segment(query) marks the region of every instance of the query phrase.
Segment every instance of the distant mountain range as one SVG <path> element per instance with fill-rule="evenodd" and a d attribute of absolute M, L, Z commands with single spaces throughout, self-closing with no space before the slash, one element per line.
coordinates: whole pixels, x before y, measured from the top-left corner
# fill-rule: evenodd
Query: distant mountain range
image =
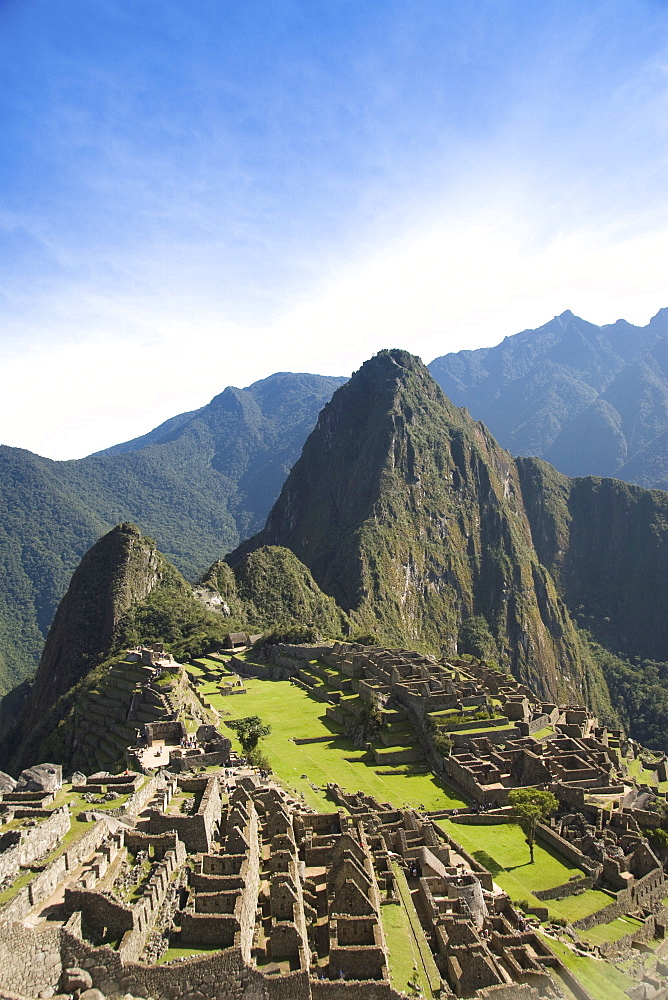
<path fill-rule="evenodd" d="M 215 560 L 261 529 L 324 404 L 347 379 L 280 372 L 245 389 L 229 387 L 203 408 L 171 418 L 147 434 L 80 460 L 57 463 L 18 448 L 0 448 L 0 695 L 34 673 L 54 611 L 86 549 L 116 524 L 130 520 L 155 539 L 159 548 L 187 579 L 194 580 Z M 538 329 L 507 338 L 497 347 L 446 355 L 429 365 L 430 372 L 456 406 L 466 406 L 512 454 L 543 457 L 567 476 L 606 475 L 652 487 L 668 487 L 668 310 L 661 310 L 646 327 L 635 327 L 623 321 L 599 328 L 566 312 Z M 561 482 L 556 492 L 572 506 L 587 490 Z M 615 650 L 628 654 L 633 644 L 618 626 Z M 556 556 L 540 548 L 541 561 L 554 568 Z M 656 643 L 642 655 L 663 659 L 664 654 Z M 617 621 L 623 620 L 625 603 L 621 602 Z"/>
<path fill-rule="evenodd" d="M 189 579 L 195 579 L 208 565 L 261 526 L 324 403 L 345 379 L 304 374 L 279 373 L 243 389 L 229 387 L 202 409 L 175 417 L 142 437 L 80 460 L 56 462 L 17 448 L 0 448 L 0 694 L 34 674 L 54 612 L 83 553 L 118 522 L 133 521 L 154 538 L 168 559 Z"/>
<path fill-rule="evenodd" d="M 604 478 L 569 479 L 538 458 L 514 458 L 498 445 L 485 426 L 448 400 L 419 359 L 399 349 L 376 354 L 325 404 L 262 529 L 208 569 L 194 591 L 135 525 L 121 524 L 95 544 L 80 563 L 52 625 L 32 691 L 26 691 L 20 726 L 7 738 L 2 752 L 13 769 L 40 755 L 72 764 L 96 751 L 86 733 L 86 706 L 97 702 L 111 657 L 130 642 L 163 640 L 177 656 L 198 655 L 219 644 L 225 631 L 294 627 L 328 636 L 351 634 L 365 641 L 435 653 L 479 655 L 536 689 L 548 702 L 586 703 L 610 724 L 621 720 L 630 733 L 648 746 L 665 750 L 668 709 L 668 623 L 664 611 L 668 582 L 668 494 Z"/>
<path fill-rule="evenodd" d="M 448 354 L 434 360 L 428 368 L 445 393 L 456 405 L 468 407 L 473 417 L 483 421 L 502 446 L 516 455 L 541 457 L 570 477 L 593 475 L 614 477 L 650 488 L 668 489 L 668 309 L 661 309 L 646 327 L 635 327 L 623 320 L 600 327 L 565 312 L 539 328 L 508 337 L 496 347 Z"/>

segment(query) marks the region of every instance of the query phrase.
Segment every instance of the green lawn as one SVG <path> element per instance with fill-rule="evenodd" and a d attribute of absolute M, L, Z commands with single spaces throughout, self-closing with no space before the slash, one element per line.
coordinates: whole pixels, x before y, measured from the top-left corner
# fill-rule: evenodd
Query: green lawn
<path fill-rule="evenodd" d="M 416 949 L 406 912 L 402 905 L 383 905 L 381 909 L 381 917 L 388 950 L 389 969 L 392 986 L 398 991 L 407 991 L 409 981 L 418 983 L 427 997 L 432 995 L 418 955 L 415 954 Z"/>
<path fill-rule="evenodd" d="M 314 791 L 308 781 L 323 789 L 328 782 L 335 782 L 349 792 L 361 791 L 398 807 L 405 805 L 435 809 L 460 806 L 464 804 L 453 791 L 446 788 L 430 773 L 414 773 L 409 767 L 397 768 L 395 774 L 378 775 L 379 767 L 366 754 L 338 732 L 338 727 L 326 718 L 326 704 L 311 698 L 305 691 L 287 681 L 270 681 L 248 678 L 244 680 L 247 694 L 227 698 L 204 688 L 204 698 L 226 718 L 238 718 L 256 714 L 272 726 L 272 733 L 260 744 L 270 761 L 276 775 L 290 788 L 303 796 L 309 805 L 322 811 L 333 811 L 333 804 L 322 791 Z M 297 745 L 289 741 L 294 737 L 322 736 L 330 733 L 331 741 L 325 743 Z M 232 730 L 223 730 L 232 738 L 236 750 L 240 749 Z"/>
<path fill-rule="evenodd" d="M 583 939 L 593 945 L 617 941 L 628 934 L 633 933 L 643 926 L 643 922 L 629 916 L 626 916 L 615 919 L 609 923 L 596 925 L 587 931 L 580 931 L 578 932 Z"/>
<path fill-rule="evenodd" d="M 189 958 L 201 956 L 222 950 L 216 946 L 198 945 L 200 946 L 180 947 L 172 947 L 168 948 L 155 964 L 160 965 L 182 958 Z"/>
<path fill-rule="evenodd" d="M 620 971 L 609 962 L 592 958 L 577 956 L 565 945 L 550 938 L 547 942 L 549 946 L 591 995 L 594 1000 L 628 1000 L 625 991 L 636 982 Z"/>
<path fill-rule="evenodd" d="M 384 929 L 389 924 L 391 938 L 387 940 L 391 974 L 396 989 L 404 989 L 409 980 L 418 984 L 427 998 L 439 993 L 441 985 L 440 975 L 426 938 L 414 905 L 404 871 L 397 863 L 393 861 L 392 866 L 394 875 L 396 892 L 401 902 L 399 907 L 402 916 L 388 914 L 384 911 L 398 909 L 393 906 L 386 906 L 381 909 Z M 396 961 L 401 969 L 395 980 L 392 970 Z M 396 960 L 392 948 L 399 948 Z"/>
<path fill-rule="evenodd" d="M 542 902 L 533 896 L 533 892 L 548 889 L 569 881 L 572 876 L 580 873 L 578 869 L 559 857 L 554 851 L 537 842 L 534 849 L 535 863 L 530 865 L 528 849 L 522 831 L 515 824 L 501 824 L 489 826 L 478 826 L 452 823 L 448 820 L 439 820 L 438 824 L 491 872 L 497 884 L 515 900 L 527 899 L 534 905 L 546 906 L 551 917 L 562 917 L 572 922 L 609 905 L 613 900 L 607 895 L 597 890 L 587 890 L 580 895 L 557 901 L 553 900 Z"/>
<path fill-rule="evenodd" d="M 654 784 L 658 788 L 660 792 L 668 792 L 668 781 L 664 782 L 659 782 L 657 786 L 653 781 L 652 776 L 657 768 L 652 766 L 646 767 L 640 759 L 626 759 L 625 762 L 629 769 L 630 774 L 641 783 L 650 785 Z"/>

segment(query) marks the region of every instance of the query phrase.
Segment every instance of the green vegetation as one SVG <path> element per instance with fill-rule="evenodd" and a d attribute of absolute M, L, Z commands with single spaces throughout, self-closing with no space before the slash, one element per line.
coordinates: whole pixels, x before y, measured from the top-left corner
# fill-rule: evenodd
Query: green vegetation
<path fill-rule="evenodd" d="M 536 830 L 538 823 L 557 810 L 559 804 L 552 792 L 533 788 L 517 788 L 511 790 L 508 796 L 515 820 L 522 830 L 530 852 L 530 863 L 534 864 L 534 847 L 536 839 Z"/>
<path fill-rule="evenodd" d="M 622 916 L 608 923 L 599 924 L 586 931 L 578 931 L 579 935 L 586 941 L 594 945 L 617 941 L 629 934 L 635 933 L 639 928 L 643 926 L 643 922 L 630 916 Z"/>
<path fill-rule="evenodd" d="M 531 906 L 546 906 L 551 918 L 564 918 L 570 923 L 605 907 L 613 901 L 610 896 L 597 890 L 585 890 L 581 894 L 561 900 L 539 901 L 533 892 L 553 888 L 582 875 L 581 871 L 564 861 L 558 854 L 538 840 L 535 845 L 535 865 L 528 862 L 523 831 L 515 824 L 504 823 L 490 826 L 470 826 L 445 820 L 437 820 L 438 824 L 491 872 L 496 883 L 514 900 L 529 900 Z"/>
<path fill-rule="evenodd" d="M 633 660 L 612 652 L 594 640 L 590 634 L 585 635 L 594 659 L 600 667 L 608 685 L 612 703 L 628 733 L 645 746 L 659 750 L 668 751 L 668 735 L 666 725 L 668 714 L 668 662 L 658 662 L 649 659 Z"/>
<path fill-rule="evenodd" d="M 310 571 L 289 549 L 278 546 L 264 546 L 250 552 L 234 566 L 238 597 L 244 608 L 246 619 L 263 627 L 274 627 L 274 641 L 316 641 L 321 635 L 340 636 L 348 620 L 331 597 L 326 595 L 316 583 Z M 311 629 L 309 638 L 299 638 L 304 629 Z"/>
<path fill-rule="evenodd" d="M 540 567 L 530 543 L 530 529 L 518 499 L 521 494 L 514 465 L 486 431 L 446 400 L 419 359 L 401 350 L 389 350 L 372 357 L 330 401 L 291 472 L 264 530 L 227 557 L 234 567 L 249 553 L 266 545 L 286 546 L 310 569 L 317 584 L 348 613 L 356 630 L 372 633 L 384 643 L 437 652 L 445 636 L 456 637 L 463 622 L 469 623 L 462 634 L 492 650 L 508 649 L 505 667 L 553 697 L 581 697 L 591 666 L 549 575 Z M 522 645 L 514 640 L 518 632 L 529 633 L 529 643 Z M 531 650 L 541 650 L 537 660 Z"/>
<path fill-rule="evenodd" d="M 383 905 L 381 909 L 382 924 L 388 949 L 390 980 L 395 990 L 404 991 L 409 989 L 408 983 L 417 984 L 425 996 L 432 996 L 415 941 L 408 916 L 402 905 Z"/>
<path fill-rule="evenodd" d="M 496 643 L 485 618 L 481 615 L 474 615 L 462 622 L 459 631 L 458 649 L 461 653 L 469 654 L 485 660 L 497 652 Z"/>
<path fill-rule="evenodd" d="M 209 564 L 261 526 L 320 409 L 344 379 L 314 375 L 281 373 L 242 389 L 228 388 L 199 411 L 174 418 L 142 438 L 81 460 L 54 462 L 18 448 L 0 447 L 0 575 L 4 583 L 0 595 L 0 695 L 34 673 L 47 631 L 76 566 L 90 546 L 119 522 L 132 521 L 155 538 L 159 547 L 184 575 L 194 580 Z"/>
<path fill-rule="evenodd" d="M 235 720 L 252 713 L 271 721 L 272 733 L 262 741 L 275 776 L 312 806 L 321 811 L 331 811 L 335 808 L 324 792 L 328 782 L 335 782 L 348 792 L 361 791 L 396 806 L 409 805 L 435 809 L 460 806 L 464 804 L 456 794 L 438 781 L 434 775 L 410 766 L 392 768 L 392 774 L 379 774 L 380 768 L 349 739 L 341 735 L 339 727 L 326 717 L 326 704 L 313 699 L 303 690 L 287 681 L 266 681 L 250 678 L 244 681 L 248 693 L 232 698 L 221 696 L 215 690 L 205 694 L 207 701 L 227 718 Z M 330 734 L 331 740 L 326 742 L 298 745 L 293 742 L 293 738 L 318 737 Z"/>
<path fill-rule="evenodd" d="M 240 719 L 228 721 L 227 725 L 235 731 L 245 755 L 251 755 L 256 749 L 260 740 L 271 734 L 271 726 L 263 723 L 258 715 L 244 717 Z"/>
<path fill-rule="evenodd" d="M 222 950 L 215 946 L 201 945 L 196 946 L 182 947 L 177 946 L 168 948 L 157 961 L 155 965 L 163 965 L 170 962 L 184 958 L 190 958 L 202 955 L 206 955 Z"/>
<path fill-rule="evenodd" d="M 547 942 L 549 946 L 591 995 L 596 1000 L 628 1000 L 626 992 L 635 982 L 612 964 L 607 962 L 575 955 L 573 951 L 562 942 L 549 938 Z"/>
<path fill-rule="evenodd" d="M 443 756 L 447 756 L 451 753 L 453 746 L 453 739 L 445 733 L 437 733 L 432 740 L 435 750 Z"/>
<path fill-rule="evenodd" d="M 397 863 L 392 863 L 396 893 L 400 901 L 400 914 L 387 913 L 398 908 L 385 905 L 381 911 L 384 930 L 389 929 L 390 937 L 387 942 L 390 958 L 391 978 L 396 989 L 404 989 L 411 982 L 428 997 L 439 995 L 441 983 L 440 976 L 413 902 L 403 869 Z M 411 962 L 410 973 L 407 967 Z M 393 955 L 393 945 L 396 951 Z"/>

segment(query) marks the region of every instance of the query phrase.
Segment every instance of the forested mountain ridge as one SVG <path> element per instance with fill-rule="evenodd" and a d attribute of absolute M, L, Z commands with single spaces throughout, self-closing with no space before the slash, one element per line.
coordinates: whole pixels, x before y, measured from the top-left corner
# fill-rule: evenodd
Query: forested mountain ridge
<path fill-rule="evenodd" d="M 52 650 L 67 647 L 74 656 L 70 688 L 55 699 L 67 715 L 77 685 L 89 683 L 75 673 L 93 662 L 79 644 L 78 631 L 90 631 L 98 660 L 114 643 L 166 639 L 179 656 L 195 655 L 225 632 L 244 625 L 262 628 L 294 622 L 317 624 L 324 635 L 374 633 L 381 643 L 438 652 L 442 647 L 491 657 L 551 700 L 585 702 L 608 720 L 621 717 L 632 735 L 648 745 L 663 749 L 668 708 L 668 664 L 664 662 L 667 635 L 663 604 L 668 585 L 668 494 L 597 477 L 570 480 L 540 459 L 515 459 L 498 445 L 485 426 L 449 402 L 420 360 L 402 350 L 376 354 L 325 404 L 262 529 L 222 561 L 217 558 L 194 592 L 149 539 L 136 542 L 137 551 L 151 550 L 160 584 L 145 598 L 130 585 L 131 600 L 109 642 L 101 642 L 107 632 L 85 605 L 91 594 L 127 591 L 132 561 L 117 560 L 110 538 L 142 538 L 138 528 L 124 524 L 98 543 L 78 567 L 87 582 L 74 588 L 79 619 L 61 610 L 50 635 L 29 704 L 44 707 L 40 699 L 63 666 Z M 252 466 L 245 443 L 258 426 L 256 402 L 240 389 L 218 396 L 226 405 L 199 426 L 203 411 L 181 426 L 196 437 L 213 437 L 212 426 L 230 427 L 229 412 L 242 415 L 227 445 L 226 464 L 238 483 L 263 477 L 262 464 Z M 52 475 L 53 462 L 23 453 L 18 473 L 33 475 L 30 495 L 58 498 L 64 531 L 72 501 L 91 516 L 74 483 Z M 145 462 L 164 448 L 183 449 L 184 476 L 203 468 L 195 448 L 174 424 L 164 432 L 175 439 L 118 455 L 92 457 L 90 461 Z M 226 605 L 222 616 L 194 599 L 216 590 Z M 92 565 L 112 583 L 90 585 Z M 5 702 L 15 715 L 25 688 Z M 199 513 L 197 490 L 190 494 L 193 518 Z"/>
<path fill-rule="evenodd" d="M 362 366 L 325 406 L 262 531 L 227 557 L 233 568 L 254 549 L 268 544 L 288 547 L 309 568 L 321 589 L 332 596 L 358 626 L 376 633 L 382 643 L 438 650 L 441 643 L 455 642 L 469 619 L 483 617 L 498 658 L 548 699 L 584 699 L 604 712 L 610 708 L 601 676 L 582 645 L 551 578 L 534 551 L 515 462 L 482 426 L 452 404 L 443 394 L 419 359 L 402 350 L 381 351 Z"/>
<path fill-rule="evenodd" d="M 566 311 L 539 328 L 516 334 L 495 347 L 444 355 L 434 360 L 428 368 L 445 393 L 458 406 L 466 406 L 474 417 L 483 421 L 503 447 L 508 448 L 512 454 L 541 457 L 571 477 L 594 475 L 614 477 L 647 487 L 664 488 L 668 485 L 668 309 L 661 309 L 644 328 L 622 321 L 598 327 Z"/>
<path fill-rule="evenodd" d="M 202 409 L 175 417 L 143 437 L 81 460 L 55 462 L 18 448 L 0 447 L 0 642 L 0 695 L 34 673 L 53 614 L 80 559 L 94 541 L 121 521 L 133 521 L 155 538 L 160 548 L 187 578 L 194 579 L 219 556 L 260 527 L 322 406 L 344 379 L 303 374 L 279 373 L 243 389 L 229 387 Z"/>
<path fill-rule="evenodd" d="M 606 715 L 607 699 L 632 736 L 655 748 L 667 749 L 668 691 L 668 626 L 664 609 L 668 585 L 668 493 L 598 477 L 569 479 L 542 460 L 513 458 L 498 446 L 485 427 L 446 400 L 419 360 L 403 352 L 390 350 L 370 360 L 328 402 L 270 514 L 265 529 L 227 558 L 232 565 L 257 545 L 278 544 L 289 547 L 309 567 L 322 590 L 333 595 L 357 625 L 377 632 L 382 641 L 434 647 L 454 636 L 465 643 L 475 627 L 477 643 L 546 696 L 559 697 L 565 689 Z"/>
<path fill-rule="evenodd" d="M 321 592 L 310 573 L 289 550 L 264 547 L 250 554 L 233 572 L 227 564 L 214 563 L 202 584 L 193 588 L 157 549 L 154 541 L 132 524 L 126 523 L 114 527 L 88 550 L 75 571 L 53 621 L 33 684 L 23 684 L 12 699 L 13 726 L 0 743 L 2 767 L 18 771 L 32 761 L 45 758 L 79 767 L 81 725 L 99 695 L 99 687 L 111 662 L 124 654 L 124 647 L 160 641 L 181 660 L 219 648 L 229 630 L 253 631 L 273 626 L 277 621 L 288 627 L 307 620 L 327 635 L 341 635 L 348 621 L 332 599 Z M 225 596 L 224 610 L 214 610 L 208 598 L 214 589 Z"/>

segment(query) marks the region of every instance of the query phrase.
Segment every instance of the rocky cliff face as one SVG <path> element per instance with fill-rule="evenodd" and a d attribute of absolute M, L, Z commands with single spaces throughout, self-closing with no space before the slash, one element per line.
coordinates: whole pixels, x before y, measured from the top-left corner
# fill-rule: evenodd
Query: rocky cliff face
<path fill-rule="evenodd" d="M 261 545 L 286 545 L 310 569 L 318 585 L 335 599 L 359 626 L 375 632 L 386 642 L 436 649 L 451 644 L 463 622 L 472 615 L 484 615 L 492 631 L 502 660 L 546 697 L 598 699 L 591 664 L 583 657 L 575 631 L 549 573 L 538 563 L 523 502 L 516 464 L 485 430 L 447 400 L 420 361 L 403 350 L 383 351 L 366 363 L 324 408 L 269 517 L 265 529 L 229 557 L 232 567 Z"/>
<path fill-rule="evenodd" d="M 590 477 L 570 480 L 545 463 L 534 459 L 518 459 L 522 489 L 536 547 L 542 563 L 549 568 L 569 608 L 579 624 L 588 629 L 609 648 L 629 656 L 665 661 L 668 656 L 668 620 L 665 613 L 665 596 L 668 591 L 668 492 L 647 490 L 613 479 Z"/>

